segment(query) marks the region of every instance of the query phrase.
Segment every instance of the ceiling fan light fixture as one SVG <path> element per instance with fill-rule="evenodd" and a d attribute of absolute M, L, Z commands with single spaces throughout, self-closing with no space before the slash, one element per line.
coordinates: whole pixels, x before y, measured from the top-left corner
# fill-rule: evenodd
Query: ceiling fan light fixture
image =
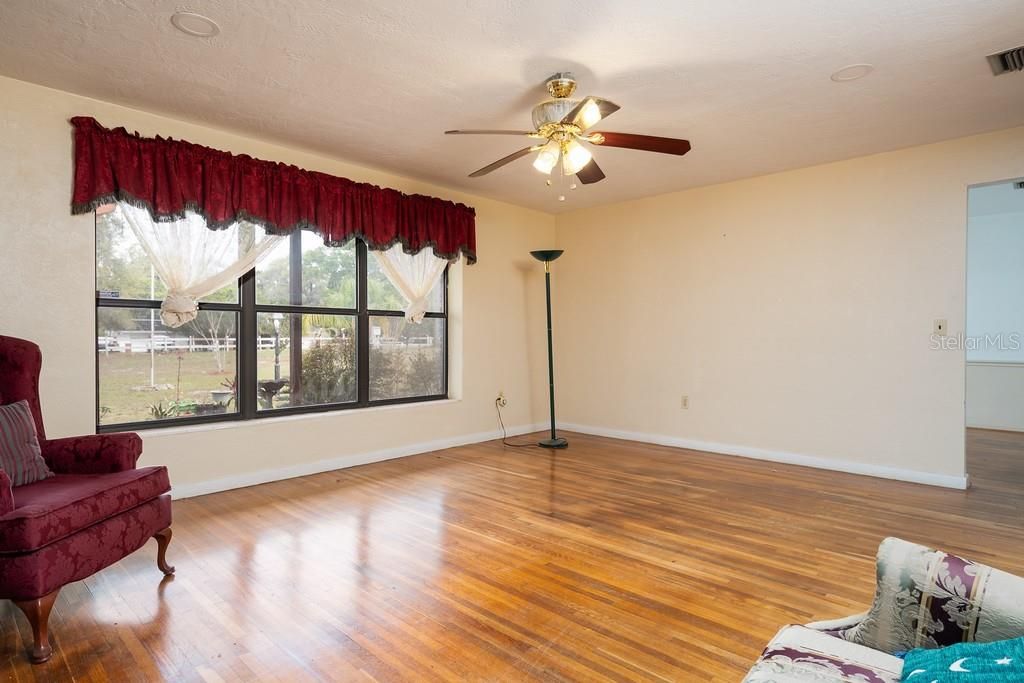
<path fill-rule="evenodd" d="M 577 119 L 581 129 L 585 130 L 599 122 L 602 118 L 602 114 L 598 105 L 592 98 L 583 107 Z"/>
<path fill-rule="evenodd" d="M 536 158 L 533 163 L 534 168 L 543 173 L 550 174 L 558 162 L 560 151 L 560 145 L 555 141 L 550 141 L 539 150 Z"/>
<path fill-rule="evenodd" d="M 479 178 L 531 154 L 535 154 L 532 164 L 536 170 L 548 176 L 544 183 L 551 187 L 556 167 L 558 176 L 570 176 L 569 188 L 574 189 L 577 182 L 591 186 L 607 177 L 584 142 L 595 145 L 682 156 L 691 150 L 689 140 L 627 133 L 608 132 L 588 133 L 589 128 L 600 123 L 620 109 L 618 104 L 600 97 L 588 96 L 581 99 L 574 99 L 576 83 L 571 74 L 564 72 L 549 77 L 547 84 L 551 99 L 540 103 L 532 109 L 533 130 L 462 129 L 445 131 L 446 134 L 507 135 L 530 138 L 535 142 L 469 174 L 470 178 Z M 565 184 L 559 177 L 559 188 Z"/>
<path fill-rule="evenodd" d="M 563 171 L 565 175 L 574 175 L 584 168 L 592 160 L 592 153 L 585 147 L 573 139 L 566 147 L 563 159 Z"/>

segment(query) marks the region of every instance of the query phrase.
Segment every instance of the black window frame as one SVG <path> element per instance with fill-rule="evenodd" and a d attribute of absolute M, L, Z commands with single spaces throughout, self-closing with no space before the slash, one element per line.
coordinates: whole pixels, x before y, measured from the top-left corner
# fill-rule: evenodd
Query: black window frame
<path fill-rule="evenodd" d="M 367 302 L 368 248 L 364 241 L 356 236 L 356 308 L 340 308 L 300 305 L 280 305 L 258 304 L 256 300 L 256 269 L 252 269 L 239 278 L 237 303 L 199 303 L 199 310 L 236 312 L 236 412 L 229 413 L 103 424 L 100 420 L 100 350 L 95 350 L 95 420 L 97 433 L 107 433 L 195 425 L 268 419 L 283 416 L 361 409 L 381 406 L 430 402 L 449 399 L 449 347 L 448 285 L 449 267 L 445 268 L 442 278 L 443 299 L 441 312 L 426 312 L 425 318 L 443 320 L 442 387 L 438 394 L 371 400 L 369 394 L 369 360 L 370 346 L 369 323 L 371 317 L 405 317 L 402 311 L 370 309 Z M 258 314 L 275 312 L 285 314 L 317 314 L 350 316 L 356 319 L 356 366 L 357 397 L 355 401 L 262 409 L 258 405 L 257 388 Z M 138 299 L 102 298 L 96 289 L 93 332 L 97 334 L 98 316 L 100 308 L 160 309 L 160 301 Z M 301 288 L 301 230 L 296 230 L 289 235 L 290 286 L 293 302 Z"/>

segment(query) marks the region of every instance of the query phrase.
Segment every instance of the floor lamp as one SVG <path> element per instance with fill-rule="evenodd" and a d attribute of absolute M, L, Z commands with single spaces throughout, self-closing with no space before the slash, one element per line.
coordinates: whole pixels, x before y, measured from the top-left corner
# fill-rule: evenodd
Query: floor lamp
<path fill-rule="evenodd" d="M 545 271 L 546 302 L 547 316 L 547 335 L 549 379 L 550 431 L 550 438 L 540 441 L 539 446 L 547 448 L 566 448 L 568 444 L 566 439 L 558 437 L 556 433 L 554 390 L 552 326 L 550 270 L 550 263 L 558 258 L 563 254 L 563 250 L 538 250 L 529 252 L 536 259 L 544 263 Z"/>

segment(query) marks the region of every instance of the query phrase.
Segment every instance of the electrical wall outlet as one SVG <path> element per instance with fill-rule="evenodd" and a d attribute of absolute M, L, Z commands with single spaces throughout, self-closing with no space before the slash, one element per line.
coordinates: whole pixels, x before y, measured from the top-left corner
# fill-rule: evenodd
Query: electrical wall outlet
<path fill-rule="evenodd" d="M 496 404 L 502 407 L 506 407 L 508 402 L 505 396 L 503 391 L 499 391 L 496 400 Z"/>
<path fill-rule="evenodd" d="M 680 407 L 681 409 L 685 410 L 689 408 L 689 397 L 686 395 L 681 396 Z"/>
<path fill-rule="evenodd" d="M 933 325 L 933 334 L 937 336 L 947 336 L 948 332 L 948 325 L 946 319 L 935 319 Z"/>

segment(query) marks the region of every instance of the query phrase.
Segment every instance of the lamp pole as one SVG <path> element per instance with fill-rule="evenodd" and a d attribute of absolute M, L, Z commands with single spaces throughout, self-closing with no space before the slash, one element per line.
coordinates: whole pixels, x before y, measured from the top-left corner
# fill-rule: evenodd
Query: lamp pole
<path fill-rule="evenodd" d="M 551 299 L 550 263 L 562 255 L 563 250 L 539 250 L 530 252 L 533 257 L 544 263 L 545 272 L 548 363 L 549 369 L 549 399 L 550 421 L 550 438 L 539 441 L 539 445 L 546 448 L 566 448 L 568 444 L 566 439 L 558 437 L 556 431 L 553 359 L 553 345 Z"/>
<path fill-rule="evenodd" d="M 274 382 L 280 381 L 280 328 L 283 316 L 280 312 L 276 312 L 271 315 L 274 329 Z"/>

